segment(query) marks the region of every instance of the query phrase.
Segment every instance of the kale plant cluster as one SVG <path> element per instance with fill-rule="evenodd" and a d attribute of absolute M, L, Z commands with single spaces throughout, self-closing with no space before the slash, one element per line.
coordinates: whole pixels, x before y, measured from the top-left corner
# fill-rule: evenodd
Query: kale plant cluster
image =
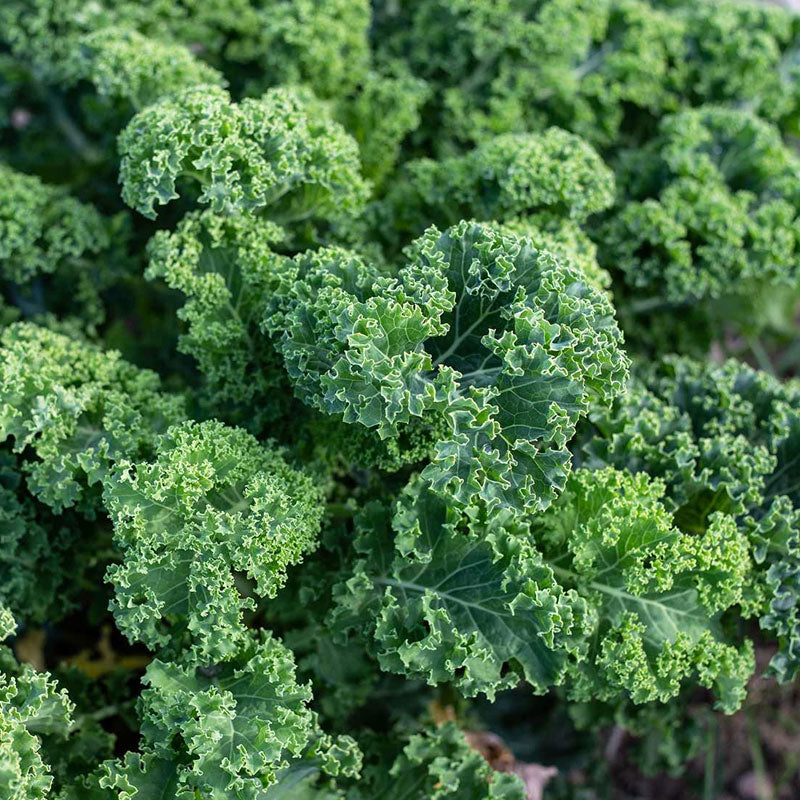
<path fill-rule="evenodd" d="M 631 757 L 647 772 L 676 775 L 706 746 L 712 721 L 743 706 L 755 673 L 785 684 L 800 675 L 800 259 L 800 18 L 779 7 L 728 0 L 4 0 L 0 6 L 0 641 L 0 799 L 7 800 L 518 800 L 539 797 L 531 761 L 560 767 L 544 797 L 603 797 L 601 752 L 609 726 L 627 732 Z M 555 719 L 584 756 L 571 763 L 539 736 Z M 490 759 L 480 741 L 501 735 L 505 757 Z M 566 780 L 575 763 L 585 771 L 580 790 Z"/>

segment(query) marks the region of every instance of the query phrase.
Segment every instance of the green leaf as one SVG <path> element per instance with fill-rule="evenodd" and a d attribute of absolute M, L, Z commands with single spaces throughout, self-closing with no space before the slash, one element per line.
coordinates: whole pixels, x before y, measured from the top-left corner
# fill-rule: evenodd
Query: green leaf
<path fill-rule="evenodd" d="M 215 414 L 259 432 L 286 414 L 291 398 L 291 389 L 286 380 L 280 359 L 259 329 L 259 322 L 269 298 L 270 283 L 280 271 L 278 263 L 285 258 L 275 254 L 270 248 L 285 236 L 278 227 L 269 222 L 242 215 L 226 217 L 206 211 L 185 215 L 175 231 L 158 231 L 148 244 L 149 263 L 146 275 L 149 279 L 163 278 L 169 286 L 182 292 L 188 300 L 178 314 L 186 327 L 179 340 L 180 350 L 194 358 L 207 383 L 199 399 Z"/>
<path fill-rule="evenodd" d="M 141 370 L 122 360 L 116 351 L 106 351 L 29 323 L 17 323 L 6 328 L 0 336 L 0 440 L 12 439 L 14 452 L 22 453 L 30 490 L 37 498 L 58 512 L 79 503 L 91 514 L 98 503 L 87 488 L 106 477 L 113 462 L 124 457 L 141 457 L 150 455 L 157 435 L 184 416 L 181 398 L 161 393 L 158 376 L 147 370 Z"/>
<path fill-rule="evenodd" d="M 386 216 L 386 223 L 377 231 L 380 238 L 395 247 L 410 236 L 418 236 L 431 224 L 446 227 L 466 218 L 484 221 L 503 221 L 537 215 L 580 222 L 612 205 L 614 196 L 614 177 L 595 150 L 580 137 L 558 128 L 550 128 L 540 133 L 508 134 L 487 138 L 466 154 L 438 160 L 427 158 L 407 162 L 382 201 L 379 213 Z"/>
<path fill-rule="evenodd" d="M 147 800 L 155 796 L 215 800 L 264 800 L 269 787 L 278 785 L 289 773 L 304 769 L 295 765 L 301 761 L 307 768 L 334 776 L 338 774 L 356 775 L 361 757 L 353 741 L 345 737 L 335 741 L 320 733 L 314 713 L 307 707 L 312 695 L 309 687 L 296 684 L 292 654 L 267 633 L 241 643 L 241 648 L 226 663 L 214 665 L 153 661 L 147 669 L 141 703 L 143 753 L 128 753 L 123 761 L 106 762 L 98 783 L 120 800 Z"/>
<path fill-rule="evenodd" d="M 450 681 L 469 697 L 482 692 L 492 699 L 496 692 L 525 680 L 540 694 L 563 680 L 569 655 L 577 652 L 584 622 L 584 606 L 574 593 L 563 592 L 530 543 L 526 527 L 515 520 L 515 511 L 463 514 L 433 494 L 417 478 L 404 492 L 391 519 L 385 507 L 368 505 L 356 520 L 360 535 L 355 544 L 358 555 L 348 576 L 334 590 L 335 605 L 329 623 L 343 635 L 357 631 L 371 639 L 371 648 L 383 669 L 424 679 L 431 685 Z"/>
<path fill-rule="evenodd" d="M 636 704 L 656 700 L 664 702 L 677 695 L 686 680 L 715 689 L 718 706 L 730 713 L 744 700 L 745 685 L 754 668 L 752 646 L 728 640 L 720 620 L 721 613 L 741 602 L 752 567 L 748 541 L 733 518 L 716 512 L 702 535 L 687 534 L 672 526 L 671 518 L 661 502 L 665 486 L 643 474 L 636 476 L 608 469 L 594 472 L 579 469 L 570 478 L 564 493 L 550 510 L 534 521 L 534 533 L 544 553 L 544 560 L 559 581 L 581 593 L 595 617 L 594 629 L 587 639 L 589 650 L 586 659 L 575 666 L 569 691 L 578 700 L 610 700 L 627 693 Z"/>
<path fill-rule="evenodd" d="M 464 222 L 442 234 L 433 227 L 410 247 L 397 279 L 371 277 L 357 256 L 330 250 L 295 259 L 295 280 L 289 274 L 276 292 L 276 302 L 264 321 L 304 399 L 324 411 L 377 431 L 381 438 L 393 438 L 414 419 L 448 427 L 423 474 L 437 492 L 463 507 L 480 498 L 491 506 L 545 508 L 563 486 L 570 460 L 566 445 L 592 397 L 609 400 L 621 391 L 627 365 L 609 301 L 571 268 L 534 249 L 527 240 L 504 235 L 490 227 Z"/>
<path fill-rule="evenodd" d="M 314 216 L 325 219 L 346 217 L 357 212 L 366 198 L 367 186 L 361 178 L 357 144 L 307 96 L 289 89 L 271 89 L 260 99 L 247 98 L 235 105 L 224 90 L 211 84 L 183 90 L 140 111 L 119 136 L 121 193 L 127 204 L 148 218 L 156 218 L 156 208 L 178 197 L 176 180 L 189 177 L 200 185 L 199 201 L 220 214 L 262 210 L 279 221 L 289 222 Z"/>
<path fill-rule="evenodd" d="M 67 694 L 47 673 L 37 673 L 27 664 L 18 664 L 8 648 L 2 647 L 0 651 L 0 783 L 10 800 L 47 800 L 53 779 L 50 767 L 43 761 L 41 736 L 46 735 L 64 739 L 69 734 L 74 707 Z"/>
<path fill-rule="evenodd" d="M 348 800 L 523 800 L 527 794 L 518 777 L 494 771 L 480 753 L 470 747 L 464 735 L 453 722 L 447 722 L 441 726 L 413 734 L 393 762 L 385 763 L 365 772 L 364 783 L 348 795 Z"/>
<path fill-rule="evenodd" d="M 224 659 L 238 647 L 243 628 L 243 611 L 255 608 L 255 597 L 271 597 L 284 582 L 286 567 L 301 560 L 303 553 L 314 547 L 322 513 L 320 494 L 308 476 L 289 468 L 278 452 L 263 446 L 244 431 L 213 421 L 171 427 L 160 440 L 154 462 L 121 463 L 104 485 L 104 500 L 115 527 L 115 540 L 123 552 L 123 563 L 109 566 L 107 577 L 116 590 L 112 605 L 119 627 L 132 640 L 139 640 L 154 648 L 188 646 L 196 654 L 214 661 Z"/>

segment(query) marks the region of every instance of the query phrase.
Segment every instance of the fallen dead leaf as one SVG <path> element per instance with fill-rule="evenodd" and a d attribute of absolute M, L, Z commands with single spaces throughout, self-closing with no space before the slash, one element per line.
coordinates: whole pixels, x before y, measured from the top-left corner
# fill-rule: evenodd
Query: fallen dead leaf
<path fill-rule="evenodd" d="M 22 636 L 17 639 L 14 646 L 15 653 L 19 661 L 29 664 L 37 671 L 43 671 L 46 667 L 44 652 L 45 638 L 44 630 L 40 629 L 30 629 Z"/>
<path fill-rule="evenodd" d="M 119 669 L 128 670 L 142 669 L 148 665 L 152 659 L 147 655 L 120 655 L 113 648 L 111 640 L 111 629 L 110 625 L 104 625 L 101 630 L 100 638 L 93 649 L 86 649 L 67 659 L 64 663 L 75 667 L 83 672 L 91 678 L 98 678 L 108 673 Z"/>
<path fill-rule="evenodd" d="M 517 762 L 512 772 L 520 777 L 525 787 L 527 795 L 527 800 L 542 800 L 545 787 L 549 782 L 553 778 L 558 774 L 558 770 L 552 766 L 544 766 L 537 764 Z"/>
<path fill-rule="evenodd" d="M 488 762 L 496 771 L 514 774 L 520 778 L 525 787 L 527 800 L 542 800 L 545 787 L 558 772 L 555 767 L 517 761 L 512 752 L 499 736 L 493 733 L 484 731 L 465 731 L 465 736 L 471 747 L 481 753 Z"/>

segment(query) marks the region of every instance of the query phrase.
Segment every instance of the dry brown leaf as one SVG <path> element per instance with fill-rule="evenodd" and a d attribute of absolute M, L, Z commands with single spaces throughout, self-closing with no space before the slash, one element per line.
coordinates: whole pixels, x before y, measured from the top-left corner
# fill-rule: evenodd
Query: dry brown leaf
<path fill-rule="evenodd" d="M 44 652 L 45 639 L 46 639 L 43 629 L 30 629 L 22 636 L 17 638 L 14 647 L 16 655 L 20 662 L 26 663 L 32 666 L 36 671 L 43 671 L 46 667 Z"/>
<path fill-rule="evenodd" d="M 152 659 L 146 655 L 121 655 L 115 652 L 111 640 L 111 629 L 110 625 L 104 625 L 101 630 L 100 638 L 95 646 L 94 650 L 86 649 L 65 660 L 64 663 L 75 667 L 83 672 L 91 678 L 98 678 L 108 673 L 119 669 L 128 670 L 142 669 L 148 665 Z"/>
<path fill-rule="evenodd" d="M 549 781 L 558 774 L 558 770 L 552 766 L 544 766 L 537 764 L 521 762 L 517 762 L 511 772 L 519 776 L 525 787 L 527 796 L 527 800 L 543 800 L 544 790 Z"/>
<path fill-rule="evenodd" d="M 514 755 L 500 737 L 490 732 L 484 731 L 464 731 L 465 737 L 472 748 L 478 751 L 496 771 L 511 772 L 515 763 Z"/>
<path fill-rule="evenodd" d="M 455 711 L 452 705 L 441 705 L 438 701 L 434 701 L 429 704 L 429 712 L 435 725 L 440 726 L 447 722 L 457 722 Z"/>
<path fill-rule="evenodd" d="M 479 752 L 495 771 L 518 775 L 525 787 L 527 800 L 543 800 L 543 793 L 547 783 L 559 772 L 555 767 L 517 761 L 512 751 L 498 735 L 488 731 L 476 731 L 461 729 L 471 748 Z M 429 712 L 434 723 L 439 726 L 449 722 L 459 723 L 453 705 L 443 705 L 435 701 L 429 705 Z"/>
<path fill-rule="evenodd" d="M 522 781 L 526 790 L 527 800 L 543 800 L 544 789 L 549 781 L 559 772 L 555 767 L 517 761 L 512 752 L 499 736 L 493 733 L 484 731 L 465 731 L 465 736 L 469 744 L 482 755 L 496 771 L 509 773 L 517 775 Z"/>

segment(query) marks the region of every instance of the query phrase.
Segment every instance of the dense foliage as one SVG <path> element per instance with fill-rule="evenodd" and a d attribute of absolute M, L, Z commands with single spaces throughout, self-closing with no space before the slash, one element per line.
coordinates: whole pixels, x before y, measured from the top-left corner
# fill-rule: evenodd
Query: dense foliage
<path fill-rule="evenodd" d="M 0 797 L 21 800 L 533 800 L 552 772 L 528 763 L 559 761 L 539 737 L 537 714 L 558 719 L 582 755 L 563 759 L 544 797 L 606 797 L 600 753 L 609 727 L 625 733 L 643 771 L 678 774 L 708 743 L 716 715 L 734 714 L 746 702 L 754 674 L 782 684 L 800 677 L 800 287 L 800 18 L 776 6 L 723 0 L 4 0 L 0 19 Z M 479 741 L 498 733 L 517 750 L 493 759 Z M 585 768 L 580 790 L 568 778 L 574 765 Z M 509 697 L 526 724 L 512 724 Z"/>

